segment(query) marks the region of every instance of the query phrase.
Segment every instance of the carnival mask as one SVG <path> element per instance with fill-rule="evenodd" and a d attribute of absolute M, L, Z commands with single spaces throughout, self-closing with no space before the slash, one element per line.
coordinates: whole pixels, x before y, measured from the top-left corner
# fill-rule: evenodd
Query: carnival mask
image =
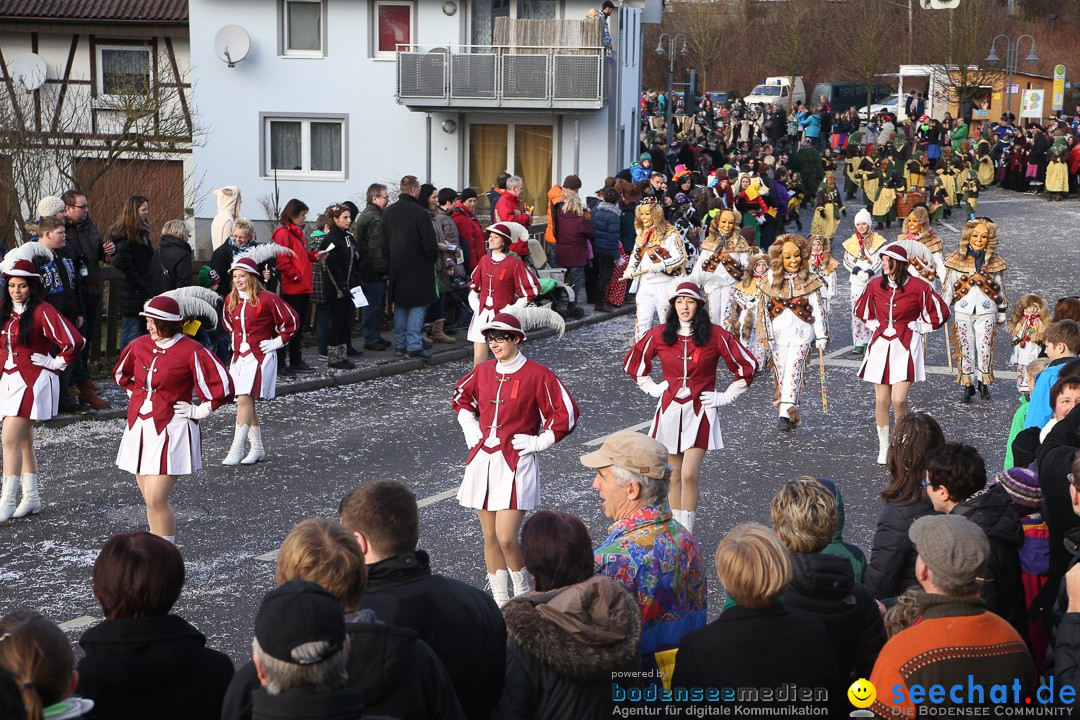
<path fill-rule="evenodd" d="M 977 252 L 985 250 L 987 246 L 989 238 L 989 229 L 985 224 L 979 223 L 973 227 L 969 240 L 969 248 Z"/>
<path fill-rule="evenodd" d="M 789 241 L 784 243 L 781 250 L 781 257 L 783 268 L 786 273 L 793 273 L 798 272 L 802 264 L 802 255 L 799 246 L 793 242 Z"/>
<path fill-rule="evenodd" d="M 718 227 L 721 233 L 725 236 L 731 235 L 735 227 L 735 214 L 726 210 L 721 212 L 718 221 Z"/>
<path fill-rule="evenodd" d="M 920 221 L 914 213 L 911 213 L 906 220 L 906 228 L 909 235 L 916 236 L 922 234 L 922 229 Z"/>

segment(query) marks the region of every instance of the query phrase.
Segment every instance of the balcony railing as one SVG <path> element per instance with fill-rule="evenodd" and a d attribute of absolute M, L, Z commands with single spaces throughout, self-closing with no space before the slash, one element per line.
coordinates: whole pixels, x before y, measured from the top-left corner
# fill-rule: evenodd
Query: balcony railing
<path fill-rule="evenodd" d="M 461 109 L 480 108 L 586 110 L 601 109 L 604 104 L 604 76 L 606 53 L 603 47 L 505 46 L 459 46 L 426 48 L 414 45 L 399 45 L 396 56 L 398 102 L 414 109 Z"/>

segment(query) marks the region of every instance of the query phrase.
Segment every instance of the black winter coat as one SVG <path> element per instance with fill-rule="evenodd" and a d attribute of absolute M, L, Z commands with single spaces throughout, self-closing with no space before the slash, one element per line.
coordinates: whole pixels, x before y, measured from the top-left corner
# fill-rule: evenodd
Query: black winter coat
<path fill-rule="evenodd" d="M 978 492 L 953 508 L 951 514 L 964 516 L 982 528 L 990 543 L 990 555 L 982 577 L 985 581 L 980 592 L 987 610 L 995 613 L 1010 623 L 1022 637 L 1028 638 L 1025 595 L 1021 577 L 1019 550 L 1025 540 L 1019 514 L 1008 494 L 1000 484 L 995 483 Z"/>
<path fill-rule="evenodd" d="M 288 692 L 278 695 L 271 695 L 264 689 L 257 690 L 254 695 L 253 706 L 253 719 L 258 720 L 393 720 L 385 717 L 364 714 L 359 692 L 350 685 L 333 691 L 321 693 L 304 690 Z"/>
<path fill-rule="evenodd" d="M 501 720 L 562 720 L 568 718 L 584 720 L 612 717 L 611 685 L 616 672 L 633 672 L 640 669 L 639 647 L 641 631 L 640 608 L 627 590 L 606 577 L 594 576 L 584 582 L 552 591 L 531 593 L 515 599 L 502 608 L 508 632 L 506 682 L 502 700 L 495 714 Z"/>
<path fill-rule="evenodd" d="M 321 263 L 320 269 L 323 274 L 323 288 L 326 302 L 339 298 L 348 297 L 352 287 L 360 284 L 354 272 L 357 257 L 355 242 L 352 234 L 332 223 L 329 230 L 320 243 L 320 251 L 325 250 L 332 244 L 334 247 Z"/>
<path fill-rule="evenodd" d="M 81 225 L 66 221 L 66 236 L 67 244 L 78 264 L 87 268 L 87 276 L 80 286 L 80 293 L 85 297 L 101 297 L 103 293 L 103 284 L 100 276 L 101 272 L 101 263 L 105 258 L 103 246 L 104 242 L 102 234 L 91 220 L 87 219 Z"/>
<path fill-rule="evenodd" d="M 762 609 L 749 609 L 736 606 L 726 610 L 713 622 L 684 636 L 678 649 L 672 681 L 673 688 L 775 688 L 792 683 L 801 688 L 827 688 L 830 705 L 837 709 L 847 702 L 840 699 L 847 687 L 846 679 L 839 676 L 828 631 L 820 620 L 799 610 L 794 610 L 778 603 Z M 844 707 L 842 713 L 830 713 L 829 717 L 843 717 L 849 710 Z M 767 706 L 773 703 L 761 702 L 740 704 Z"/>
<path fill-rule="evenodd" d="M 346 622 L 350 645 L 347 669 L 350 687 L 359 691 L 359 701 L 365 710 L 375 713 L 385 713 L 400 720 L 452 719 L 461 720 L 465 718 L 443 664 L 427 644 L 420 640 L 415 631 L 383 624 L 374 619 L 374 612 L 367 622 Z M 221 720 L 251 720 L 253 697 L 260 684 L 253 662 L 249 662 L 238 670 L 228 688 L 221 711 Z"/>
<path fill-rule="evenodd" d="M 1073 511 L 1069 493 L 1067 475 L 1072 472 L 1073 457 L 1080 446 L 1080 405 L 1078 405 L 1053 427 L 1037 450 L 1037 473 L 1043 496 L 1041 507 L 1042 516 L 1048 526 L 1050 547 L 1050 565 L 1048 583 L 1056 588 L 1063 577 L 1067 566 L 1072 558 L 1064 543 L 1066 535 L 1075 528 L 1080 527 L 1080 520 Z"/>
<path fill-rule="evenodd" d="M 116 251 L 112 263 L 115 268 L 123 274 L 125 280 L 115 283 L 118 294 L 119 309 L 122 316 L 138 316 L 150 296 L 150 284 L 151 268 L 154 251 L 152 247 L 148 232 L 145 231 L 141 242 L 133 242 L 124 235 L 115 235 L 111 238 L 115 245 Z"/>
<path fill-rule="evenodd" d="M 877 656 L 887 639 L 881 615 L 876 602 L 868 588 L 855 582 L 853 568 L 849 559 L 835 555 L 794 553 L 790 554 L 792 565 L 792 578 L 784 594 L 784 606 L 801 610 L 818 618 L 823 622 L 831 638 L 838 671 L 842 677 L 849 677 L 853 680 L 870 676 Z"/>
<path fill-rule="evenodd" d="M 918 518 L 935 513 L 932 503 L 923 492 L 918 500 L 908 506 L 889 501 L 882 510 L 872 543 L 872 549 L 864 580 L 876 599 L 884 601 L 894 598 L 910 587 L 918 585 L 914 571 L 916 552 L 913 544 L 907 534 L 913 522 Z"/>
<path fill-rule="evenodd" d="M 412 553 L 386 559 L 368 566 L 368 585 L 361 598 L 361 607 L 373 610 L 382 622 L 415 630 L 441 659 L 449 674 L 466 717 L 471 720 L 492 717 L 492 711 L 502 695 L 507 635 L 503 617 L 491 596 L 463 582 L 433 574 L 430 569 L 428 554 L 420 549 Z"/>
<path fill-rule="evenodd" d="M 402 194 L 396 202 L 388 206 L 383 212 L 383 237 L 389 253 L 389 271 L 388 294 L 398 307 L 425 307 L 435 303 L 437 296 L 434 263 L 440 257 L 433 218 L 412 195 Z"/>
<path fill-rule="evenodd" d="M 178 288 L 193 285 L 192 258 L 192 249 L 186 239 L 173 236 L 162 235 L 159 247 L 154 256 L 151 267 L 150 288 L 151 297 Z"/>
<path fill-rule="evenodd" d="M 218 294 L 225 298 L 231 292 L 232 286 L 231 274 L 229 270 L 235 258 L 231 241 L 227 240 L 213 252 L 209 265 L 219 274 L 219 283 L 217 287 Z M 269 292 L 277 292 L 276 262 L 272 259 L 259 265 L 260 272 L 270 267 L 272 272 L 270 282 L 266 281 L 260 277 Z"/>
<path fill-rule="evenodd" d="M 233 664 L 223 653 L 205 647 L 205 636 L 180 617 L 168 615 L 143 618 L 107 620 L 87 630 L 79 640 L 86 654 L 78 664 L 79 682 L 76 694 L 94 700 L 96 717 L 112 720 L 144 720 L 149 716 L 162 720 L 208 720 L 219 717 L 225 691 L 233 675 Z"/>
<path fill-rule="evenodd" d="M 621 211 L 617 205 L 600 202 L 592 212 L 590 221 L 595 232 L 594 249 L 596 254 L 618 259 L 621 242 Z"/>

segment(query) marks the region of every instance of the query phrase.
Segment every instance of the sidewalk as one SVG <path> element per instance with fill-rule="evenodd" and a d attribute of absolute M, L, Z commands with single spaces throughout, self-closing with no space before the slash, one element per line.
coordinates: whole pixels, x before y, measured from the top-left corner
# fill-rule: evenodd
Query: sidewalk
<path fill-rule="evenodd" d="M 401 374 L 431 366 L 461 360 L 471 360 L 473 353 L 472 343 L 466 339 L 466 329 L 457 330 L 455 344 L 434 344 L 430 351 L 434 354 L 429 360 L 396 357 L 392 347 L 380 352 L 365 350 L 363 356 L 349 358 L 357 367 L 351 370 L 335 370 L 327 368 L 325 361 L 317 360 L 317 347 L 313 345 L 304 349 L 304 360 L 316 369 L 316 373 L 278 378 L 276 391 L 278 396 L 348 385 Z M 46 427 L 57 428 L 88 420 L 112 420 L 126 417 L 128 404 L 126 394 L 108 378 L 96 381 L 100 396 L 111 404 L 110 408 L 61 414 L 40 424 Z M 630 300 L 611 313 L 599 313 L 587 306 L 584 318 L 566 321 L 567 332 L 612 318 L 634 313 L 634 302 Z M 555 331 L 546 328 L 530 333 L 530 341 L 554 336 Z M 354 338 L 354 347 L 360 349 L 363 343 L 361 338 Z M 383 337 L 391 337 L 392 333 L 386 332 Z"/>

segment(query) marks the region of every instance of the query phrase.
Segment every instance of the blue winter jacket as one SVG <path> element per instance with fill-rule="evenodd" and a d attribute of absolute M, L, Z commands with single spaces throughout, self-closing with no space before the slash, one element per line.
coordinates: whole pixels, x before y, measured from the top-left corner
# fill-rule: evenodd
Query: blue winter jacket
<path fill-rule="evenodd" d="M 1055 359 L 1038 375 L 1035 385 L 1031 392 L 1028 412 L 1025 422 L 1025 428 L 1037 427 L 1042 428 L 1053 416 L 1053 409 L 1050 404 L 1050 390 L 1059 378 L 1062 367 L 1070 361 L 1076 359 L 1076 355 Z"/>
<path fill-rule="evenodd" d="M 808 138 L 818 138 L 820 134 L 821 124 L 821 116 L 817 113 L 813 113 L 800 121 L 800 125 L 805 129 L 805 136 Z"/>
<path fill-rule="evenodd" d="M 591 219 L 591 224 L 596 233 L 594 241 L 594 250 L 596 254 L 615 258 L 619 258 L 619 248 L 621 244 L 621 225 L 620 221 L 621 211 L 617 206 L 601 201 L 592 212 Z"/>
<path fill-rule="evenodd" d="M 646 168 L 638 161 L 631 162 L 630 170 L 632 182 L 638 183 L 649 179 L 652 173 L 651 168 Z"/>

